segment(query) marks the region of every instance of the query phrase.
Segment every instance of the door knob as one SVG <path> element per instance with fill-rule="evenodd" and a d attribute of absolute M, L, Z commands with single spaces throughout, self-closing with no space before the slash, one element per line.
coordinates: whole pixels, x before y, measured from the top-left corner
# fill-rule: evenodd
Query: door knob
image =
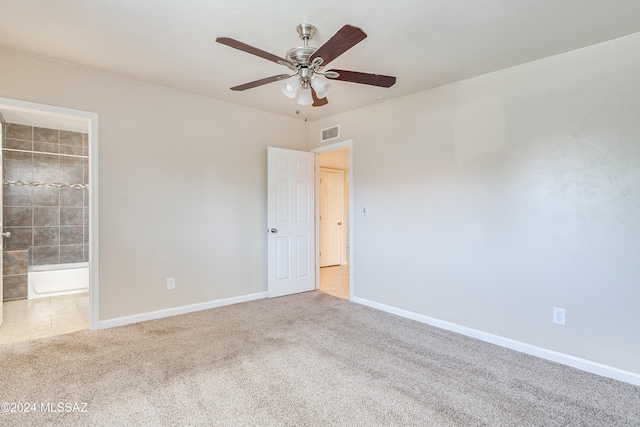
<path fill-rule="evenodd" d="M 279 231 L 275 228 L 272 228 L 268 231 L 272 233 L 276 233 Z"/>
<path fill-rule="evenodd" d="M 337 225 L 342 225 L 342 222 L 338 222 Z"/>
<path fill-rule="evenodd" d="M 10 237 L 11 235 L 11 233 L 7 231 L 8 232 L 3 232 L 1 233 L 2 237 Z"/>

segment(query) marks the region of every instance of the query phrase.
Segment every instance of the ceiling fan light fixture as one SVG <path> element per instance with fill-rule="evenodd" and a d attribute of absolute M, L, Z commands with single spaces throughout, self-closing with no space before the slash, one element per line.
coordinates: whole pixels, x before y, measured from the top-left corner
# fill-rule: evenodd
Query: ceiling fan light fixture
<path fill-rule="evenodd" d="M 308 106 L 308 105 L 312 105 L 314 102 L 310 86 L 305 88 L 301 88 L 299 97 L 298 98 L 298 104 Z"/>
<path fill-rule="evenodd" d="M 331 86 L 330 84 L 324 81 L 319 78 L 314 76 L 311 80 L 311 85 L 316 92 L 317 96 L 317 97 L 321 99 L 326 97 L 329 93 Z"/>
<path fill-rule="evenodd" d="M 300 87 L 300 83 L 297 75 L 295 75 L 282 82 L 281 87 L 283 94 L 287 97 L 291 99 L 295 98 L 297 92 L 299 87 Z"/>

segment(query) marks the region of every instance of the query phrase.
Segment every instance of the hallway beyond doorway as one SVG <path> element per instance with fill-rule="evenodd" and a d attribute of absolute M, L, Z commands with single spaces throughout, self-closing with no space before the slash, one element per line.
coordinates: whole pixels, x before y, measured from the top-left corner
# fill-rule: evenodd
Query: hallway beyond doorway
<path fill-rule="evenodd" d="M 339 266 L 320 267 L 320 291 L 340 298 L 350 300 L 349 277 L 349 265 L 337 265 Z"/>

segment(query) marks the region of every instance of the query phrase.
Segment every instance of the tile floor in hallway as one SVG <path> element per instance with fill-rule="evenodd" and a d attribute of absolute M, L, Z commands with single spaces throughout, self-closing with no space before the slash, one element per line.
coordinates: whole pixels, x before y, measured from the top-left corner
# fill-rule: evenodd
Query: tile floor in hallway
<path fill-rule="evenodd" d="M 349 269 L 349 265 L 340 265 L 336 266 L 320 267 L 320 291 L 341 298 L 349 300 L 350 298 Z"/>
<path fill-rule="evenodd" d="M 67 333 L 89 328 L 89 292 L 75 294 L 62 296 L 10 301 L 3 302 L 3 322 L 0 328 L 0 344 L 4 343 L 17 342 Z"/>

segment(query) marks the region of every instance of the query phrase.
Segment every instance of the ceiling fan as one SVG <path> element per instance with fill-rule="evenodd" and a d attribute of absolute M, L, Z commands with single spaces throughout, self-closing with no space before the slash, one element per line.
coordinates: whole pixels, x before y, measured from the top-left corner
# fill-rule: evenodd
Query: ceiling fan
<path fill-rule="evenodd" d="M 282 81 L 281 90 L 287 97 L 293 99 L 299 91 L 297 102 L 301 105 L 323 106 L 328 103 L 326 96 L 331 85 L 318 77 L 322 76 L 330 79 L 389 88 L 395 84 L 397 77 L 336 69 L 322 71 L 326 65 L 367 37 L 363 30 L 355 26 L 345 25 L 332 37 L 319 48 L 309 47 L 308 43 L 317 30 L 313 25 L 304 23 L 297 26 L 297 31 L 305 46 L 290 49 L 286 53 L 286 59 L 228 37 L 216 37 L 217 42 L 285 66 L 291 70 L 294 74 L 280 74 L 232 87 L 231 90 L 242 91 L 277 81 Z"/>

